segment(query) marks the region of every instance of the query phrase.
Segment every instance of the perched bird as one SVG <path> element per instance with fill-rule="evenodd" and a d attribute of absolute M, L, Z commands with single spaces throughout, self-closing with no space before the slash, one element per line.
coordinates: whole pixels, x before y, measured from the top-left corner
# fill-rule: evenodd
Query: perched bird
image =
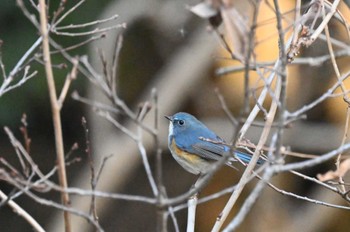
<path fill-rule="evenodd" d="M 170 116 L 165 116 L 170 122 L 169 127 L 168 146 L 174 159 L 186 170 L 191 173 L 198 175 L 199 174 L 205 174 L 212 163 L 221 159 L 224 153 L 230 151 L 230 147 L 226 145 L 225 141 L 208 128 L 194 116 L 187 113 L 180 112 Z M 233 167 L 232 162 L 239 160 L 245 163 L 249 162 L 251 158 L 251 155 L 235 150 L 232 157 L 229 158 L 226 165 Z M 260 164 L 264 162 L 260 157 L 257 164 Z"/>

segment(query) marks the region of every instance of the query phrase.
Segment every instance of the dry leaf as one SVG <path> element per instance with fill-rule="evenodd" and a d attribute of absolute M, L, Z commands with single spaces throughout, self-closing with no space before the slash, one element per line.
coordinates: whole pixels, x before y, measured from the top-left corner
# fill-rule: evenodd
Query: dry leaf
<path fill-rule="evenodd" d="M 347 159 L 342 162 L 341 163 L 338 170 L 334 171 L 329 171 L 324 174 L 318 174 L 317 177 L 319 180 L 323 182 L 326 181 L 341 177 L 345 177 L 343 176 L 349 171 L 350 167 L 350 159 Z"/>
<path fill-rule="evenodd" d="M 214 16 L 218 14 L 218 9 L 215 8 L 210 4 L 206 2 L 202 2 L 190 8 L 190 11 L 200 17 L 203 18 L 209 19 L 209 18 Z"/>

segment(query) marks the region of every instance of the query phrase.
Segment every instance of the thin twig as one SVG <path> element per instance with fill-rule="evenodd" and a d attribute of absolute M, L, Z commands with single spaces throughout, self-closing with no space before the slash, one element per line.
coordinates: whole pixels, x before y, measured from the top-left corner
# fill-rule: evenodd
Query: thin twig
<path fill-rule="evenodd" d="M 350 74 L 350 71 L 346 72 L 348 73 L 343 74 L 341 78 L 331 87 L 323 94 L 318 98 L 312 102 L 308 104 L 304 105 L 304 106 L 294 112 L 290 113 L 286 112 L 288 118 L 292 118 L 297 117 L 304 114 L 308 111 L 320 104 L 320 103 L 333 96 L 333 92 L 340 86 L 342 82 L 348 78 L 349 78 Z"/>
<path fill-rule="evenodd" d="M 322 201 L 317 200 L 309 198 L 310 197 L 303 196 L 290 192 L 280 189 L 270 183 L 269 182 L 269 187 L 270 187 L 277 192 L 282 194 L 283 195 L 289 196 L 294 198 L 315 204 L 324 206 L 339 209 L 350 210 L 350 208 L 349 206 L 345 206 L 333 204 Z"/>
<path fill-rule="evenodd" d="M 55 29 L 58 30 L 71 29 L 82 28 L 90 26 L 94 26 L 94 25 L 103 23 L 112 21 L 118 18 L 120 16 L 116 15 L 114 15 L 110 17 L 105 19 L 97 20 L 90 22 L 82 24 L 72 24 L 64 26 L 56 26 Z"/>
<path fill-rule="evenodd" d="M 281 173 L 279 172 L 284 172 L 294 170 L 299 170 L 315 166 L 322 163 L 327 161 L 333 158 L 339 154 L 344 152 L 350 149 L 350 143 L 346 143 L 338 148 L 316 158 L 304 161 L 298 162 L 282 165 L 278 165 L 274 166 L 276 172 Z"/>
<path fill-rule="evenodd" d="M 122 28 L 126 28 L 126 24 L 122 24 L 124 23 L 108 27 L 102 28 L 96 28 L 90 31 L 82 32 L 67 32 L 59 31 L 52 29 L 51 32 L 58 35 L 74 37 L 79 36 L 85 36 L 95 34 L 103 33 L 108 32 L 108 31 L 117 29 Z"/>
<path fill-rule="evenodd" d="M 75 61 L 75 62 L 71 71 L 67 76 L 63 87 L 61 91 L 61 93 L 58 100 L 58 104 L 60 109 L 62 108 L 63 104 L 69 89 L 71 82 L 77 78 L 77 68 L 79 60 L 78 57 Z"/>
<path fill-rule="evenodd" d="M 64 14 L 51 26 L 54 27 L 55 27 L 68 16 L 73 12 L 81 5 L 87 0 L 82 0 L 80 1 L 75 5 L 72 7 Z"/>

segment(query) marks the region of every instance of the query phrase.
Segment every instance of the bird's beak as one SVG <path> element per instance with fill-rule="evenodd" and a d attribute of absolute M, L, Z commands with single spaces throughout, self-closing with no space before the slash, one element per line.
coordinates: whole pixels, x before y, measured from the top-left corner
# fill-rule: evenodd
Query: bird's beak
<path fill-rule="evenodd" d="M 172 121 L 172 117 L 170 116 L 165 116 L 167 115 L 163 116 L 170 121 Z"/>

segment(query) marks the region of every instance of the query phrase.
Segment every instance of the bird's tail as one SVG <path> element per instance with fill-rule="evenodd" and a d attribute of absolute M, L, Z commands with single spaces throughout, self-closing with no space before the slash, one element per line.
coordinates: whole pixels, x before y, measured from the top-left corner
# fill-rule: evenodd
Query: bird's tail
<path fill-rule="evenodd" d="M 252 157 L 252 155 L 248 154 L 247 153 L 236 150 L 235 149 L 234 154 L 235 158 L 238 159 L 244 163 L 247 164 L 249 163 Z M 262 158 L 260 156 L 257 162 L 258 165 L 261 165 L 266 161 Z"/>

